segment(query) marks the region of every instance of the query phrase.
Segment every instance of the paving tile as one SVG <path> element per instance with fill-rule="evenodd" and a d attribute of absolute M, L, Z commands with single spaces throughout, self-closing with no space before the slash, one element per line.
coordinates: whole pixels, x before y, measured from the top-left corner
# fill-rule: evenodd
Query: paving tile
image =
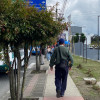
<path fill-rule="evenodd" d="M 31 92 L 34 87 L 34 86 L 36 83 L 38 79 L 39 75 L 37 73 L 31 80 L 28 85 L 27 87 L 24 91 L 24 97 L 25 97 L 29 96 Z"/>
<path fill-rule="evenodd" d="M 85 100 L 81 97 L 63 97 L 59 98 L 53 97 L 44 97 L 44 99 L 42 100 Z"/>

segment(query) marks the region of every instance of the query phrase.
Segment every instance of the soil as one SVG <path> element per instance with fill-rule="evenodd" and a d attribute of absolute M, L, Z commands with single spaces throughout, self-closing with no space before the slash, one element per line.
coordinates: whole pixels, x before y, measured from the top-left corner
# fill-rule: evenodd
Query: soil
<path fill-rule="evenodd" d="M 42 70 L 38 71 L 37 70 L 33 70 L 31 73 L 31 74 L 35 74 L 46 73 L 46 70 Z"/>
<path fill-rule="evenodd" d="M 72 68 L 72 71 L 71 69 L 70 74 L 77 87 L 82 95 L 84 99 L 85 100 L 100 100 L 100 90 L 95 90 L 93 89 L 93 85 L 87 85 L 83 79 L 85 77 L 87 77 L 86 74 L 82 73 L 78 68 Z"/>
<path fill-rule="evenodd" d="M 39 100 L 39 98 L 23 98 L 23 100 Z"/>

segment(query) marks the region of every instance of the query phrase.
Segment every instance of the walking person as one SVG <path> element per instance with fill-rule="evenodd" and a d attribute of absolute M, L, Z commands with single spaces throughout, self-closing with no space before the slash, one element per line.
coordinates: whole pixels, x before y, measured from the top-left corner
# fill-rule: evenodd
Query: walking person
<path fill-rule="evenodd" d="M 47 55 L 46 53 L 47 57 L 47 60 L 50 61 L 51 57 L 51 49 L 49 45 L 47 48 Z"/>
<path fill-rule="evenodd" d="M 53 71 L 53 67 L 55 64 L 55 80 L 56 92 L 57 94 L 56 93 L 57 98 L 62 97 L 63 97 L 66 89 L 67 84 L 67 80 L 68 72 L 71 68 L 73 64 L 73 59 L 67 47 L 64 46 L 64 39 L 61 38 L 59 41 L 59 46 L 55 48 L 55 49 L 51 57 L 50 64 L 50 70 Z"/>

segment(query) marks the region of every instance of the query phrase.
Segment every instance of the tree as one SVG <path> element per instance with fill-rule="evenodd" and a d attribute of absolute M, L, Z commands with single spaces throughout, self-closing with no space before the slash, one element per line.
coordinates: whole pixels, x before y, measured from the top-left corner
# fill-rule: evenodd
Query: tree
<path fill-rule="evenodd" d="M 80 40 L 83 44 L 84 43 L 86 38 L 87 37 L 83 34 L 85 33 L 81 33 Z"/>
<path fill-rule="evenodd" d="M 25 2 L 18 1 L 18 0 L 12 3 L 12 0 L 3 0 L 3 2 L 0 2 L 1 6 L 0 7 L 3 9 L 0 9 L 0 43 L 2 43 L 5 57 L 6 64 L 9 66 L 9 72 L 10 86 L 10 90 L 11 100 L 19 100 L 23 98 L 23 94 L 25 78 L 26 71 L 28 63 L 28 49 L 31 44 L 32 46 L 32 42 L 35 41 L 35 42 L 38 46 L 40 43 L 48 41 L 48 38 L 54 37 L 58 34 L 65 28 L 65 24 L 60 23 L 62 22 L 55 21 L 53 20 L 52 13 L 47 11 L 43 11 L 43 10 L 38 12 L 37 9 L 34 8 L 34 6 L 30 7 L 24 6 L 27 5 Z M 20 87 L 20 70 L 21 66 L 20 54 L 19 49 L 20 51 L 20 46 L 21 44 L 24 49 L 24 56 L 25 64 L 23 78 L 22 86 Z M 9 47 L 10 47 L 12 52 L 14 52 L 14 60 L 12 63 L 12 65 L 10 64 L 9 55 Z M 13 69 L 14 62 L 15 63 L 17 63 L 17 70 L 17 74 L 14 74 Z M 15 60 L 17 57 L 17 62 Z M 21 92 L 20 89 L 20 88 L 21 88 Z"/>
<path fill-rule="evenodd" d="M 79 33 L 76 33 L 75 36 L 72 36 L 72 41 L 73 39 L 74 43 L 77 43 L 79 40 Z"/>
<path fill-rule="evenodd" d="M 84 33 L 81 33 L 80 40 L 83 44 L 83 62 L 84 60 L 84 43 L 86 39 L 86 35 L 85 37 Z M 86 49 L 86 53 L 87 55 L 87 51 Z M 87 44 L 86 45 L 87 47 Z M 87 58 L 86 57 L 86 59 L 87 59 Z"/>

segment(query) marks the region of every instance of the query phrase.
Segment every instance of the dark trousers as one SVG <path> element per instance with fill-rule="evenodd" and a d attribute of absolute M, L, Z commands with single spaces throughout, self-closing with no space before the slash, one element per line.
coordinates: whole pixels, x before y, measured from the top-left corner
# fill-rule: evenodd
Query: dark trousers
<path fill-rule="evenodd" d="M 67 81 L 68 72 L 68 68 L 67 66 L 65 70 L 58 68 L 58 66 L 56 64 L 55 71 L 55 82 L 56 88 L 56 92 L 59 91 L 61 91 L 61 95 L 64 95 L 65 89 L 66 91 Z"/>

